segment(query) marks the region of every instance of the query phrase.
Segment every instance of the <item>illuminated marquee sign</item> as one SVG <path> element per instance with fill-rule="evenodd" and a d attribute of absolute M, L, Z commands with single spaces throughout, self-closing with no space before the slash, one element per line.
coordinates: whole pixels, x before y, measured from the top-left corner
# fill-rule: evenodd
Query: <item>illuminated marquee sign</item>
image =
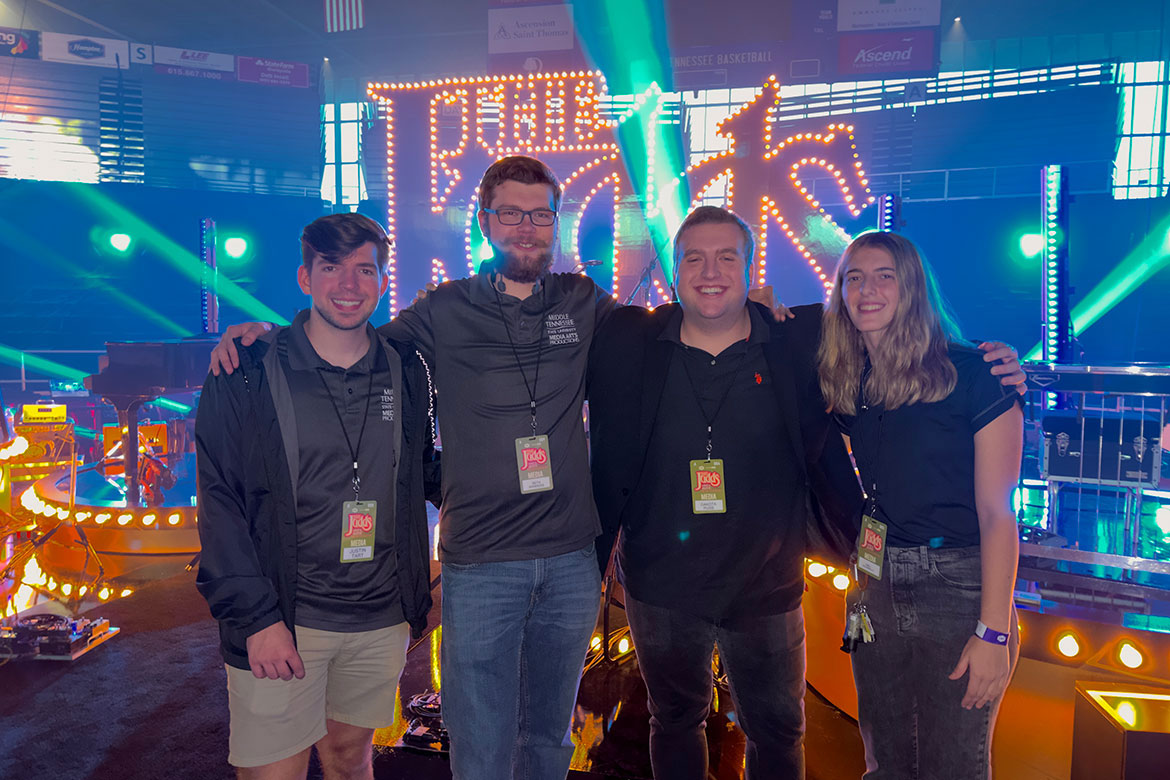
<path fill-rule="evenodd" d="M 624 122 L 656 123 L 664 100 L 655 86 L 636 99 L 633 109 L 614 119 L 604 118 L 598 109 L 606 87 L 599 72 L 578 71 L 535 75 L 484 76 L 406 83 L 368 85 L 368 95 L 380 104 L 386 121 L 388 228 L 396 247 L 391 257 L 390 311 L 398 310 L 397 287 L 404 259 L 419 276 L 410 282 L 441 281 L 465 263 L 472 272 L 483 254 L 475 212 L 479 209 L 477 186 L 483 171 L 498 158 L 516 154 L 532 155 L 546 162 L 564 181 L 560 237 L 564 257 L 580 264 L 584 225 L 605 217 L 612 231 L 612 291 L 615 298 L 638 277 L 626 274 L 654 256 L 642 210 L 632 200 L 646 204 L 645 218 L 659 214 L 660 198 L 682 198 L 696 206 L 718 182 L 727 182 L 726 204 L 754 223 L 760 238 L 753 274 L 758 283 L 766 282 L 769 231 L 779 231 L 808 264 L 826 290 L 832 284 L 822 264 L 838 255 L 849 238 L 826 212 L 806 182 L 809 170 L 833 180 L 850 213 L 855 216 L 873 200 L 849 125 L 838 123 L 781 138 L 773 138 L 772 113 L 780 101 L 780 84 L 772 76 L 759 94 L 718 125 L 718 134 L 730 142 L 730 150 L 697 161 L 672 180 L 676 192 L 656 192 L 654 134 L 647 126 L 648 152 L 645 192 L 634 192 L 616 135 Z M 652 284 L 662 299 L 668 296 L 656 277 Z"/>

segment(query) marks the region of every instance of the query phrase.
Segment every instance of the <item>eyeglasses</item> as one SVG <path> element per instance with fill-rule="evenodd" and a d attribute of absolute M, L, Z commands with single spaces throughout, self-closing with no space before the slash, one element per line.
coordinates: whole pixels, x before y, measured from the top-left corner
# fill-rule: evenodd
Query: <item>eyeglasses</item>
<path fill-rule="evenodd" d="M 558 213 L 547 209 L 523 210 L 511 208 L 498 209 L 484 208 L 485 213 L 495 214 L 500 224 L 507 226 L 521 225 L 524 217 L 528 216 L 533 226 L 544 227 L 553 226 Z"/>

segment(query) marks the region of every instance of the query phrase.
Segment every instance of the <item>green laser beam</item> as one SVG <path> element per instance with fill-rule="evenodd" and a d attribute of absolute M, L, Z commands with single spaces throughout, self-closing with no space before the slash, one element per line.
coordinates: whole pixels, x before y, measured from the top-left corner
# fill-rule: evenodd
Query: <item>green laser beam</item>
<path fill-rule="evenodd" d="M 672 282 L 674 273 L 670 241 L 686 214 L 690 201 L 689 188 L 676 186 L 676 177 L 685 167 L 686 154 L 681 125 L 663 124 L 661 118 L 665 105 L 664 89 L 669 93 L 673 88 L 665 14 L 662 0 L 603 0 L 597 3 L 577 3 L 573 5 L 574 22 L 583 46 L 593 65 L 605 73 L 610 94 L 635 94 L 634 106 L 620 117 L 615 133 L 632 192 L 641 207 L 651 243 L 660 259 L 662 271 L 668 282 Z"/>
<path fill-rule="evenodd" d="M 70 183 L 66 185 L 78 199 L 88 205 L 104 219 L 126 227 L 127 231 L 139 237 L 140 245 L 151 250 L 198 285 L 202 279 L 204 266 L 200 258 L 170 238 L 146 221 L 102 193 L 91 185 Z M 263 303 L 232 280 L 221 274 L 218 283 L 218 294 L 220 298 L 258 320 L 268 321 L 282 325 L 289 324 L 288 320 Z"/>
<path fill-rule="evenodd" d="M 1074 335 L 1081 334 L 1156 273 L 1170 264 L 1170 216 L 1158 223 L 1135 248 L 1128 253 L 1073 309 L 1071 318 Z M 1042 353 L 1042 344 L 1038 343 L 1024 356 L 1023 360 L 1039 360 Z"/>
<path fill-rule="evenodd" d="M 150 404 L 165 409 L 179 412 L 183 414 L 189 413 L 193 407 L 164 397 L 160 397 L 148 403 Z"/>
<path fill-rule="evenodd" d="M 39 374 L 62 379 L 79 380 L 87 376 L 87 373 L 63 364 L 0 344 L 0 362 L 16 365 L 24 365 L 26 369 L 31 369 Z"/>
<path fill-rule="evenodd" d="M 91 269 L 84 268 L 66 258 L 35 235 L 0 216 L 0 240 L 10 246 L 19 246 L 21 251 L 55 263 L 67 273 L 86 280 L 93 286 L 113 298 L 119 303 L 174 335 L 185 337 L 193 335 L 192 331 L 182 326 L 100 278 L 94 276 Z"/>

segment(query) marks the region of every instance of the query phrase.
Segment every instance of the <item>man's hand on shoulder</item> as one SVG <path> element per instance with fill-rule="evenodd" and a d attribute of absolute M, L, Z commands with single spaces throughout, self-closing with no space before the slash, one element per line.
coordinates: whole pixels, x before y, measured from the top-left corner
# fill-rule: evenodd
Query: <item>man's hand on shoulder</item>
<path fill-rule="evenodd" d="M 246 644 L 249 663 L 253 675 L 259 679 L 281 679 L 287 681 L 293 678 L 303 679 L 305 675 L 304 665 L 295 647 L 291 633 L 283 622 L 277 622 L 247 637 Z"/>
<path fill-rule="evenodd" d="M 261 335 L 269 331 L 274 327 L 272 323 L 264 322 L 249 322 L 229 326 L 210 355 L 210 362 L 209 369 L 213 375 L 219 376 L 221 371 L 230 375 L 239 365 L 239 358 L 234 339 L 239 338 L 243 346 L 249 346 Z"/>
<path fill-rule="evenodd" d="M 775 300 L 774 292 L 771 285 L 764 286 L 750 289 L 747 294 L 748 300 L 761 304 L 772 310 L 772 314 L 776 322 L 783 322 L 796 316 L 789 308 Z"/>
<path fill-rule="evenodd" d="M 994 341 L 979 343 L 979 348 L 984 351 L 983 361 L 994 363 L 990 370 L 991 374 L 1001 376 L 1001 384 L 1005 386 L 1015 386 L 1020 395 L 1024 395 L 1027 391 L 1026 384 L 1027 377 L 1020 365 L 1018 354 L 1014 348 L 1002 342 Z"/>

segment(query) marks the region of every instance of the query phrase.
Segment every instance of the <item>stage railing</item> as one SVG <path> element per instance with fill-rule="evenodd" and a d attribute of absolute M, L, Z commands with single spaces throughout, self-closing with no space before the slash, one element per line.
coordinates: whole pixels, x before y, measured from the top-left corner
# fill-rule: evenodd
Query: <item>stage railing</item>
<path fill-rule="evenodd" d="M 1170 365 L 1060 365 L 1036 363 L 1025 365 L 1029 378 L 1025 407 L 1025 446 L 1023 474 L 1015 501 L 1021 536 L 1021 582 L 1030 583 L 1030 593 L 1040 601 L 1114 613 L 1125 625 L 1170 629 L 1170 546 L 1170 455 L 1165 448 L 1170 431 Z"/>

